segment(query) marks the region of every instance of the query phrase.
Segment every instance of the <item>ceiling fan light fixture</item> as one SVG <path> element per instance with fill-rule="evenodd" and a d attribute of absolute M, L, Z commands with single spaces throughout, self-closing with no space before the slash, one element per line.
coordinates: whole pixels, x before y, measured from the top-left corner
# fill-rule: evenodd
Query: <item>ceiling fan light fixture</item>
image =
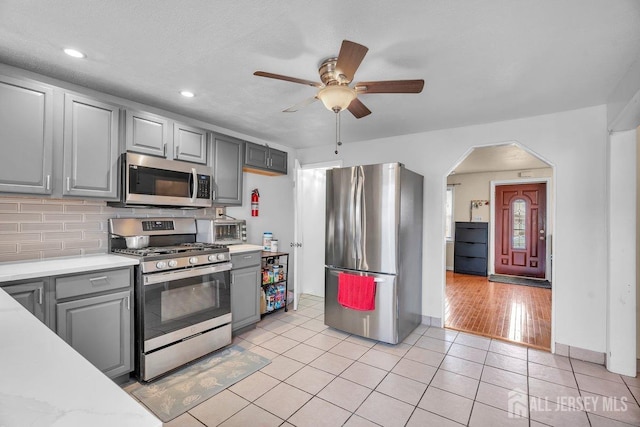
<path fill-rule="evenodd" d="M 326 108 L 337 113 L 348 108 L 351 103 L 356 97 L 356 91 L 353 89 L 345 85 L 331 85 L 323 88 L 318 91 L 317 97 L 322 101 Z"/>

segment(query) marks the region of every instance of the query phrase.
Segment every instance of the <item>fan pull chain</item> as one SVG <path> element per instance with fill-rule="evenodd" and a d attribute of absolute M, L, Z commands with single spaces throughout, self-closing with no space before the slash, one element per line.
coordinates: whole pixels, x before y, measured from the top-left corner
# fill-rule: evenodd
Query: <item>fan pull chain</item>
<path fill-rule="evenodd" d="M 336 145 L 335 154 L 338 154 L 338 146 L 341 146 L 342 144 L 340 136 L 340 111 L 338 110 L 339 111 L 335 111 L 336 117 Z"/>

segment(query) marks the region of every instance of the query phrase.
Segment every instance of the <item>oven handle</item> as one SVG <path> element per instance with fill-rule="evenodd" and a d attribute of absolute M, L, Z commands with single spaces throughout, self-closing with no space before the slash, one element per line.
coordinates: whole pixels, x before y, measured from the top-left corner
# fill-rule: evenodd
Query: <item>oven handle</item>
<path fill-rule="evenodd" d="M 163 273 L 156 273 L 143 275 L 143 281 L 145 286 L 160 283 L 187 278 L 205 275 L 208 274 L 222 272 L 231 270 L 232 264 L 230 263 L 223 263 L 211 266 L 201 267 Z"/>

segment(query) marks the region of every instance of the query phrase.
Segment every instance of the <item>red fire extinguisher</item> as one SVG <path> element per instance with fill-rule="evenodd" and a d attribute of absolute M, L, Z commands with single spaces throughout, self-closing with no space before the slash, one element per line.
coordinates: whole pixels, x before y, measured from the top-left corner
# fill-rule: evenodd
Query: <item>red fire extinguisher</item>
<path fill-rule="evenodd" d="M 259 214 L 259 192 L 257 188 L 253 190 L 252 189 L 251 198 L 251 216 L 256 218 Z"/>

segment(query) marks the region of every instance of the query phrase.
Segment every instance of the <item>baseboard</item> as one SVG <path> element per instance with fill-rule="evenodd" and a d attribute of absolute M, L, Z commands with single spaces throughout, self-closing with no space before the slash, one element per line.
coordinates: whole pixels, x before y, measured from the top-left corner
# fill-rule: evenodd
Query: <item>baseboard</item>
<path fill-rule="evenodd" d="M 555 342 L 555 354 L 556 354 L 572 358 L 573 359 L 604 365 L 606 360 L 605 353 L 601 352 L 598 352 L 564 344 L 559 343 Z"/>
<path fill-rule="evenodd" d="M 425 325 L 430 326 L 441 328 L 443 327 L 443 323 L 441 318 L 426 316 L 422 315 L 422 321 L 421 323 Z"/>

